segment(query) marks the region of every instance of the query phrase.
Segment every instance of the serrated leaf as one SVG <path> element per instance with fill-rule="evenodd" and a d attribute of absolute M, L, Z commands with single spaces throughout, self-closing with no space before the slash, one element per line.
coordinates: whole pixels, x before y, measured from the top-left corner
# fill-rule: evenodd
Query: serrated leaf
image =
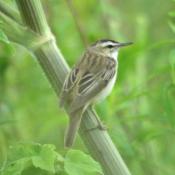
<path fill-rule="evenodd" d="M 60 155 L 55 151 L 55 147 L 56 146 L 47 144 L 43 145 L 42 145 L 34 143 L 30 144 L 19 144 L 15 146 L 11 147 L 11 148 L 9 151 L 7 160 L 2 170 L 2 175 L 21 175 L 22 172 L 27 168 L 32 167 L 39 168 L 48 172 L 54 173 L 56 171 L 55 168 L 55 162 L 58 161 L 62 161 L 64 160 L 61 155 Z"/>
<path fill-rule="evenodd" d="M 54 162 L 55 162 L 57 154 L 55 151 L 55 146 L 51 145 L 43 145 L 38 153 L 38 155 L 32 157 L 32 161 L 34 166 L 37 167 L 38 167 L 44 170 L 52 172 L 55 172 Z"/>
<path fill-rule="evenodd" d="M 102 170 L 99 164 L 100 163 L 98 163 L 88 155 L 78 150 L 69 150 L 67 154 L 66 153 L 64 168 L 67 174 L 70 175 L 92 175 L 103 174 Z"/>
<path fill-rule="evenodd" d="M 4 32 L 0 29 L 0 41 L 4 42 L 8 44 L 10 43 L 7 37 Z"/>

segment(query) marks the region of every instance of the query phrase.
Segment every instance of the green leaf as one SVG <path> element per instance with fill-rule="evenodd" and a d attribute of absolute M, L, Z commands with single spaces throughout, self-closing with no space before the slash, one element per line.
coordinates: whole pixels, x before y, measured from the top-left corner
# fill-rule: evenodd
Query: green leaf
<path fill-rule="evenodd" d="M 60 161 L 59 162 L 64 160 L 61 155 L 60 155 L 55 151 L 55 147 L 56 146 L 47 144 L 43 145 L 42 145 L 34 143 L 30 144 L 19 144 L 15 146 L 11 147 L 11 148 L 9 151 L 8 157 L 6 162 L 3 168 L 2 169 L 2 175 L 21 175 L 22 171 L 26 169 L 32 167 L 47 171 L 51 173 L 55 173 L 56 171 L 55 166 L 55 162 L 58 161 Z"/>
<path fill-rule="evenodd" d="M 53 145 L 43 145 L 40 149 L 39 151 L 38 149 L 38 155 L 32 157 L 32 161 L 34 166 L 37 167 L 42 168 L 40 169 L 46 170 L 51 172 L 55 172 L 54 163 L 56 159 L 57 153 L 53 150 L 55 150 L 55 146 Z"/>
<path fill-rule="evenodd" d="M 69 150 L 67 154 L 66 153 L 64 168 L 67 174 L 70 175 L 92 175 L 103 174 L 102 170 L 99 164 L 88 155 L 78 150 Z"/>
<path fill-rule="evenodd" d="M 16 175 L 21 175 L 22 171 L 26 168 L 28 163 L 29 163 L 29 159 L 28 158 L 25 158 L 18 160 L 15 162 L 11 162 L 10 164 L 6 165 L 6 167 L 2 169 L 2 174 L 0 175 L 13 175 L 11 174 Z"/>
<path fill-rule="evenodd" d="M 7 37 L 4 32 L 0 29 L 0 41 L 4 42 L 8 44 L 10 43 Z"/>

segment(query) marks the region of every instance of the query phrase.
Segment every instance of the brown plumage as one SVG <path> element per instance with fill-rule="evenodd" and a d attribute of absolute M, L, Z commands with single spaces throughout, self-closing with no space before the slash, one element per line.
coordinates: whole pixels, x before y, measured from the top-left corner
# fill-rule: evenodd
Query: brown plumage
<path fill-rule="evenodd" d="M 69 74 L 66 79 L 64 83 L 61 95 L 60 104 L 62 107 L 66 103 L 69 107 L 68 111 L 70 116 L 69 123 L 65 138 L 65 147 L 71 147 L 75 139 L 76 134 L 79 128 L 81 122 L 81 118 L 84 111 L 89 105 L 106 97 L 111 91 L 115 81 L 116 77 L 117 58 L 118 48 L 120 47 L 120 43 L 116 42 L 112 40 L 101 40 L 92 45 L 87 50 L 83 56 L 78 63 L 74 66 Z"/>

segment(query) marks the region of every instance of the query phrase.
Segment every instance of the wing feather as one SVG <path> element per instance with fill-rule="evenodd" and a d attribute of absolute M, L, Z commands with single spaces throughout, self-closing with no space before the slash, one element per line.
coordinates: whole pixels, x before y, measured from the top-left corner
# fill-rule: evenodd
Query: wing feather
<path fill-rule="evenodd" d="M 115 73 L 115 65 L 111 68 L 110 66 L 110 68 L 106 66 L 101 68 L 103 68 L 103 69 L 97 72 L 95 73 L 97 74 L 89 74 L 87 73 L 83 76 L 82 77 L 78 84 L 78 94 L 74 100 L 71 105 L 71 107 L 70 111 L 72 111 L 72 112 L 77 110 L 81 107 L 85 105 L 89 102 L 94 99 L 95 96 L 103 90 L 110 80 L 114 77 Z M 86 78 L 83 77 L 85 76 Z"/>
<path fill-rule="evenodd" d="M 65 101 L 69 101 L 70 111 L 73 112 L 84 106 L 88 105 L 96 96 L 97 95 L 102 91 L 115 74 L 115 68 L 116 64 L 115 60 L 109 57 L 105 57 L 101 55 L 95 55 L 90 53 L 88 54 L 86 53 L 85 55 L 80 61 L 72 70 L 67 77 L 63 86 L 60 103 L 61 107 L 65 102 Z"/>
<path fill-rule="evenodd" d="M 60 98 L 60 107 L 62 107 L 67 99 L 68 95 L 69 97 L 69 92 L 74 86 L 77 80 L 77 75 L 79 71 L 79 69 L 77 68 L 73 68 L 71 72 L 70 72 L 66 78 L 64 83 L 63 86 Z"/>

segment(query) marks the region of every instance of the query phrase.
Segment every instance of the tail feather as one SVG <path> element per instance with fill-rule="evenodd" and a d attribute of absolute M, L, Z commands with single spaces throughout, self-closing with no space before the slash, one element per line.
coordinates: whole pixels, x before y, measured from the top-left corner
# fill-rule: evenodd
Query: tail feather
<path fill-rule="evenodd" d="M 80 126 L 82 115 L 82 110 L 77 110 L 79 111 L 76 111 L 70 114 L 69 124 L 67 130 L 66 134 L 65 135 L 64 146 L 69 148 L 70 147 L 72 146 L 75 140 L 78 130 Z"/>

